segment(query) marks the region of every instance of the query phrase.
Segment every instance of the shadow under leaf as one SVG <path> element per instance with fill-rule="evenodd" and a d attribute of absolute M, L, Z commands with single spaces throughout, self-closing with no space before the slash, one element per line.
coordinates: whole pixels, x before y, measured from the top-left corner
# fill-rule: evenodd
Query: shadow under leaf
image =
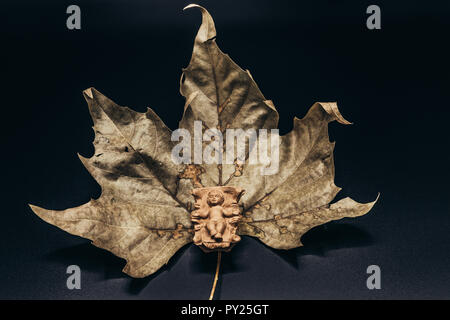
<path fill-rule="evenodd" d="M 128 292 L 132 294 L 137 295 L 155 278 L 163 272 L 169 270 L 176 264 L 185 251 L 189 250 L 191 272 L 213 274 L 217 263 L 217 252 L 206 254 L 200 249 L 195 246 L 187 245 L 182 248 L 171 258 L 167 264 L 153 274 L 144 278 L 131 278 L 122 272 L 126 261 L 105 250 L 96 247 L 90 243 L 84 243 L 70 247 L 59 249 L 47 255 L 45 259 L 65 265 L 77 264 L 84 269 L 93 272 L 104 273 L 104 279 L 130 278 Z M 299 267 L 299 257 L 307 255 L 325 256 L 328 251 L 344 248 L 364 247 L 373 244 L 373 240 L 370 234 L 358 227 L 350 224 L 336 223 L 330 223 L 313 228 L 302 237 L 303 247 L 287 250 L 278 250 L 265 246 L 295 269 Z M 235 261 L 241 261 L 253 241 L 247 237 L 243 237 L 240 243 L 229 252 L 222 253 L 221 274 L 225 274 L 245 271 L 245 265 L 237 265 Z M 215 299 L 220 299 L 222 277 L 219 277 L 216 290 Z"/>
<path fill-rule="evenodd" d="M 225 274 L 239 272 L 244 272 L 247 268 L 243 265 L 238 265 L 237 262 L 242 260 L 242 257 L 245 256 L 247 250 L 249 246 L 249 240 L 247 237 L 243 237 L 241 241 L 235 246 L 234 246 L 230 252 L 222 252 L 221 260 L 220 273 Z M 194 245 L 191 250 L 190 255 L 190 269 L 195 273 L 202 273 L 213 274 L 217 264 L 217 252 L 205 253 L 199 248 Z"/>
<path fill-rule="evenodd" d="M 110 279 L 114 279 L 127 277 L 128 276 L 121 272 L 125 264 L 124 260 L 107 251 L 94 246 L 90 242 L 56 250 L 46 255 L 44 259 L 67 266 L 71 264 L 78 264 L 83 270 L 87 270 L 91 272 L 104 273 L 105 280 Z"/>
<path fill-rule="evenodd" d="M 130 294 L 137 295 L 155 278 L 163 272 L 171 270 L 174 265 L 176 265 L 179 260 L 184 253 L 190 246 L 190 244 L 187 244 L 176 252 L 169 260 L 167 264 L 154 273 L 144 278 L 131 278 L 131 280 L 128 287 L 128 291 Z"/>
<path fill-rule="evenodd" d="M 278 250 L 265 246 L 281 258 L 291 266 L 298 270 L 299 264 L 299 257 L 307 255 L 325 256 L 328 251 L 346 248 L 364 247 L 372 245 L 374 241 L 371 235 L 364 230 L 354 225 L 342 223 L 332 223 L 332 222 L 325 225 L 317 226 L 306 233 L 302 238 L 303 247 L 301 247 L 288 250 Z"/>

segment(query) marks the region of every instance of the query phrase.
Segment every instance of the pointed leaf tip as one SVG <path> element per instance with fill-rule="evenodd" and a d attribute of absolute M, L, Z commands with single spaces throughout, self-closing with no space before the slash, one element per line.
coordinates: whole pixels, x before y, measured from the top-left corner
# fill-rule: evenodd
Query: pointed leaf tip
<path fill-rule="evenodd" d="M 89 88 L 84 90 L 83 92 L 84 96 L 88 98 L 93 99 L 93 94 L 92 90 L 93 88 L 91 87 Z"/>
<path fill-rule="evenodd" d="M 381 195 L 381 192 L 378 192 L 378 193 L 376 198 L 373 202 L 374 205 L 379 199 Z"/>
<path fill-rule="evenodd" d="M 345 119 L 340 112 L 337 106 L 337 103 L 335 102 L 320 102 L 319 104 L 323 107 L 326 112 L 335 118 L 336 121 L 342 124 L 348 125 L 353 124 L 353 123 Z"/>
<path fill-rule="evenodd" d="M 39 211 L 40 207 L 36 206 L 32 204 L 28 204 L 28 205 L 31 209 L 33 212 L 37 214 L 37 211 Z"/>
<path fill-rule="evenodd" d="M 77 155 L 81 162 L 85 165 L 85 164 L 88 160 L 90 158 L 87 158 L 83 156 L 79 153 L 77 151 Z"/>
<path fill-rule="evenodd" d="M 186 6 L 183 8 L 183 11 L 190 8 L 197 7 L 202 8 L 204 8 L 197 4 L 190 4 Z"/>
<path fill-rule="evenodd" d="M 28 204 L 29 208 L 30 207 L 34 214 L 35 214 L 39 217 L 45 221 L 47 221 L 45 219 L 46 213 L 48 217 L 48 210 L 45 209 L 38 206 L 32 205 L 33 204 Z"/>
<path fill-rule="evenodd" d="M 184 8 L 183 7 L 183 11 L 190 8 L 198 8 L 201 10 L 202 14 L 202 23 L 199 29 L 196 37 L 196 41 L 203 42 L 207 41 L 215 37 L 216 35 L 216 31 L 213 19 L 209 12 L 203 7 L 197 4 L 190 4 Z"/>

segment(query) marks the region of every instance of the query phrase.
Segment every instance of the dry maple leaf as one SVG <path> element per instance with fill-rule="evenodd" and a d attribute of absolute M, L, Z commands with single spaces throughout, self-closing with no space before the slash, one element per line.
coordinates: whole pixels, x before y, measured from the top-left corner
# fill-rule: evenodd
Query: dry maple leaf
<path fill-rule="evenodd" d="M 262 164 L 250 164 L 247 158 L 246 163 L 199 165 L 175 164 L 171 158 L 172 147 L 171 132 L 151 109 L 142 114 L 118 105 L 91 87 L 84 92 L 94 124 L 95 138 L 95 153 L 89 160 L 80 156 L 81 161 L 102 188 L 101 196 L 81 206 L 61 211 L 48 210 L 31 205 L 32 210 L 44 220 L 72 234 L 91 239 L 93 244 L 127 260 L 124 272 L 133 277 L 144 277 L 153 273 L 166 263 L 175 252 L 192 241 L 193 233 L 190 216 L 193 200 L 191 193 L 193 188 L 201 186 L 235 185 L 247 190 L 241 201 L 244 218 L 239 225 L 238 234 L 257 237 L 268 246 L 279 249 L 288 249 L 301 246 L 300 237 L 314 226 L 345 217 L 355 217 L 367 213 L 377 201 L 361 204 L 349 198 L 330 204 L 340 189 L 334 183 L 333 144 L 328 139 L 328 123 L 335 120 L 344 124 L 350 124 L 340 114 L 335 103 L 315 103 L 302 120 L 295 117 L 293 131 L 280 137 L 278 174 L 260 175 Z M 222 131 L 229 128 L 244 129 L 276 129 L 278 124 L 278 114 L 272 102 L 265 99 L 248 71 L 244 71 L 219 49 L 215 41 L 216 33 L 212 17 L 205 9 L 197 5 L 190 5 L 185 8 L 198 7 L 202 13 L 202 23 L 196 37 L 191 61 L 183 73 L 180 83 L 180 90 L 186 101 L 180 127 L 186 129 L 194 136 L 194 120 L 202 121 L 205 128 L 217 128 Z"/>

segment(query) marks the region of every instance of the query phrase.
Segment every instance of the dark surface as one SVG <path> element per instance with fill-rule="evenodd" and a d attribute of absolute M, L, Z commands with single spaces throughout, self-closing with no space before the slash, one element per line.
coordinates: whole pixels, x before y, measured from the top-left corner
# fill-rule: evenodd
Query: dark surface
<path fill-rule="evenodd" d="M 376 1 L 382 11 L 382 30 L 371 31 L 366 28 L 366 9 L 373 1 L 197 1 L 207 7 L 216 21 L 218 45 L 243 68 L 248 68 L 266 97 L 273 100 L 280 114 L 281 133 L 291 131 L 293 116 L 303 117 L 314 101 L 337 101 L 343 116 L 355 123 L 352 127 L 332 123 L 330 130 L 331 140 L 335 140 L 336 185 L 343 187 L 339 198 L 350 196 L 360 202 L 372 201 L 380 191 L 381 199 L 369 214 L 357 219 L 346 219 L 315 228 L 304 236 L 305 247 L 285 252 L 273 250 L 254 239 L 246 238 L 223 258 L 223 269 L 216 298 L 225 299 L 342 299 L 450 298 L 450 239 L 448 130 L 449 98 L 448 42 L 450 9 L 449 1 Z M 93 136 L 92 123 L 81 91 L 93 86 L 118 103 L 143 112 L 148 105 L 174 130 L 181 117 L 184 100 L 178 91 L 181 68 L 188 65 L 195 34 L 200 23 L 200 14 L 197 10 L 180 11 L 189 1 L 92 1 L 7 1 L 2 3 L 1 33 L 2 43 L 2 193 L 0 255 L 0 298 L 7 299 L 205 299 L 209 296 L 215 265 L 216 254 L 205 254 L 191 245 L 180 250 L 162 270 L 145 279 L 132 279 L 121 272 L 124 261 L 78 237 L 72 236 L 44 222 L 32 213 L 27 203 L 55 209 L 77 206 L 99 196 L 100 188 L 80 163 L 76 153 L 91 157 Z M 82 12 L 82 31 L 66 30 L 66 6 L 78 3 Z M 66 267 L 71 264 L 80 265 L 82 272 L 82 290 L 66 289 Z M 366 268 L 373 264 L 379 265 L 382 273 L 382 290 L 368 290 Z"/>

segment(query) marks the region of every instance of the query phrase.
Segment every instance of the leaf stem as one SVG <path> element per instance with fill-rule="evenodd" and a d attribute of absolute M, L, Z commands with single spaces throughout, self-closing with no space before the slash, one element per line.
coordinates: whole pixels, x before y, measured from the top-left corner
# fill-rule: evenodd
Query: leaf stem
<path fill-rule="evenodd" d="M 213 299 L 216 287 L 219 275 L 220 266 L 221 262 L 221 251 L 218 251 L 217 259 L 217 263 L 216 268 L 214 280 L 212 288 L 210 295 L 209 300 L 212 300 Z"/>

